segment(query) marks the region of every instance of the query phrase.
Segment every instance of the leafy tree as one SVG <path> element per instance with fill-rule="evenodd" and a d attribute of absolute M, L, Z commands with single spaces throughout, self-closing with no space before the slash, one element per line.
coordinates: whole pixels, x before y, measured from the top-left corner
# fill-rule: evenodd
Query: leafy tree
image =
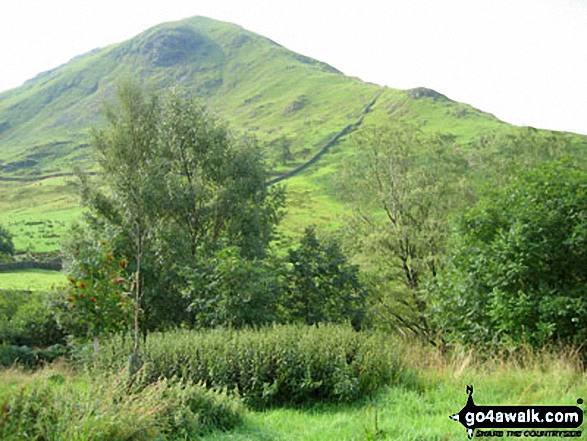
<path fill-rule="evenodd" d="M 367 290 L 360 280 L 358 266 L 350 264 L 336 241 L 330 240 L 323 243 L 316 236 L 314 228 L 308 227 L 297 248 L 289 250 L 286 261 L 290 269 L 286 271 L 284 279 L 284 292 L 281 304 L 285 321 L 292 322 L 300 321 L 309 324 L 350 321 L 356 328 L 360 327 L 364 313 Z"/>
<path fill-rule="evenodd" d="M 404 124 L 362 131 L 354 137 L 359 153 L 347 168 L 346 176 L 348 193 L 354 205 L 354 217 L 348 225 L 354 247 L 369 264 L 371 270 L 379 275 L 382 295 L 380 313 L 387 314 L 389 322 L 419 334 L 428 334 L 430 330 L 425 314 L 426 306 L 423 292 L 424 286 L 436 277 L 442 262 L 448 230 L 447 216 L 468 198 L 466 176 L 469 167 L 446 137 L 424 135 L 415 128 Z"/>
<path fill-rule="evenodd" d="M 93 131 L 93 143 L 96 149 L 98 163 L 103 173 L 99 184 L 80 174 L 80 187 L 84 204 L 90 209 L 86 218 L 91 229 L 113 237 L 116 250 L 130 259 L 129 270 L 134 273 L 135 337 L 133 360 L 138 360 L 140 316 L 144 316 L 143 330 L 189 321 L 186 311 L 190 297 L 198 293 L 187 293 L 186 268 L 196 270 L 201 263 L 225 246 L 236 246 L 243 258 L 252 259 L 263 256 L 280 218 L 284 197 L 281 187 L 267 188 L 265 168 L 258 147 L 252 139 L 236 141 L 224 126 L 193 99 L 172 91 L 159 96 L 145 93 L 136 85 L 126 84 L 119 88 L 118 101 L 107 111 L 105 125 Z"/>
<path fill-rule="evenodd" d="M 204 327 L 230 326 L 236 328 L 269 324 L 278 321 L 277 307 L 281 297 L 280 274 L 282 270 L 277 265 L 277 261 L 271 258 L 262 259 L 245 259 L 236 247 L 227 247 L 216 252 L 206 260 L 202 261 L 194 268 L 186 268 L 184 275 L 187 281 L 184 295 L 190 300 L 189 311 L 194 315 L 197 326 Z"/>
<path fill-rule="evenodd" d="M 526 342 L 538 346 L 550 341 L 583 342 L 587 336 L 587 297 L 585 291 L 587 276 L 587 173 L 564 163 L 549 163 L 524 173 L 503 190 L 484 197 L 457 222 L 453 236 L 452 265 L 438 285 L 431 315 L 438 326 L 448 332 L 450 337 L 468 342 Z"/>
<path fill-rule="evenodd" d="M 83 203 L 91 209 L 88 217 L 91 223 L 116 227 L 129 240 L 128 248 L 132 249 L 134 273 L 134 319 L 135 341 L 132 361 L 133 369 L 137 366 L 140 341 L 140 327 L 139 318 L 144 295 L 143 258 L 150 241 L 156 233 L 158 216 L 164 195 L 162 186 L 163 172 L 157 157 L 158 101 L 155 96 L 146 97 L 138 86 L 128 83 L 118 88 L 118 105 L 107 108 L 105 125 L 92 131 L 92 142 L 96 152 L 96 157 L 104 178 L 102 187 L 91 185 L 87 177 L 80 174 L 80 185 Z"/>
<path fill-rule="evenodd" d="M 282 135 L 268 143 L 268 148 L 276 153 L 277 158 L 278 158 L 281 165 L 286 165 L 290 162 L 294 160 L 294 156 L 291 151 L 292 140 L 287 137 Z"/>
<path fill-rule="evenodd" d="M 268 178 L 260 149 L 253 138 L 245 138 L 238 141 L 231 136 L 225 125 L 203 108 L 192 98 L 183 97 L 176 92 L 171 92 L 162 103 L 159 132 L 161 153 L 164 159 L 164 180 L 166 187 L 166 211 L 177 230 L 186 234 L 182 239 L 189 245 L 187 257 L 191 258 L 202 252 L 217 250 L 225 245 L 238 247 L 245 257 L 262 257 L 275 231 L 284 201 L 283 189 L 278 186 L 269 188 L 265 184 Z"/>
<path fill-rule="evenodd" d="M 14 250 L 13 238 L 11 234 L 7 229 L 0 225 L 0 255 L 4 254 L 9 255 L 14 255 L 15 249 Z"/>
<path fill-rule="evenodd" d="M 93 337 L 95 353 L 99 351 L 99 337 L 110 332 L 114 332 L 128 328 L 132 315 L 133 305 L 130 297 L 131 285 L 125 276 L 124 268 L 129 262 L 125 259 L 116 257 L 108 241 L 90 241 L 81 251 L 77 250 L 78 254 L 68 272 L 68 277 L 70 284 L 62 291 L 69 305 L 69 316 L 68 324 L 73 327 L 74 332 L 78 330 Z"/>

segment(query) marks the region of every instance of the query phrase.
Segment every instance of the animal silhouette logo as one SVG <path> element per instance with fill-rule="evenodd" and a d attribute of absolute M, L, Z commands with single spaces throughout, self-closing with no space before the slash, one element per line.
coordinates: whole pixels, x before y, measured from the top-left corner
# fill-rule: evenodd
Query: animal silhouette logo
<path fill-rule="evenodd" d="M 495 428 L 506 429 L 534 429 L 523 431 L 524 435 L 532 437 L 543 436 L 576 436 L 582 432 L 567 432 L 558 430 L 536 431 L 535 429 L 545 429 L 578 428 L 583 422 L 583 410 L 577 406 L 535 406 L 531 405 L 515 406 L 479 406 L 474 403 L 473 394 L 473 385 L 468 385 L 466 389 L 468 397 L 466 405 L 457 413 L 450 415 L 451 420 L 460 422 L 467 429 L 468 438 L 471 439 L 477 428 L 491 429 Z M 577 403 L 582 404 L 583 400 L 578 398 Z"/>

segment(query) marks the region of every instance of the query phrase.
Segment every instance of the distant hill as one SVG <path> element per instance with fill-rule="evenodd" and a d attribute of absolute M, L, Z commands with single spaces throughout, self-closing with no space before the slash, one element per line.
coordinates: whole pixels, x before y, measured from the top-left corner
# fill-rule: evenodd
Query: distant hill
<path fill-rule="evenodd" d="M 513 130 L 512 126 L 468 105 L 456 102 L 431 89 L 419 88 L 406 91 L 381 87 L 345 75 L 332 66 L 291 51 L 268 39 L 248 31 L 239 26 L 201 17 L 158 25 L 126 41 L 80 55 L 63 65 L 38 75 L 20 87 L 0 94 L 0 223 L 11 224 L 19 236 L 18 248 L 27 248 L 25 237 L 31 230 L 29 223 L 42 219 L 45 223 L 73 217 L 80 211 L 67 189 L 67 176 L 75 164 L 84 164 L 88 171 L 92 169 L 88 131 L 89 126 L 100 122 L 100 112 L 105 102 L 112 98 L 117 83 L 125 79 L 132 79 L 157 89 L 174 86 L 190 91 L 229 123 L 233 132 L 254 134 L 265 148 L 268 161 L 276 178 L 299 168 L 300 173 L 289 180 L 292 192 L 291 226 L 304 224 L 309 210 L 318 210 L 319 216 L 309 216 L 319 221 L 332 222 L 341 207 L 325 183 L 330 173 L 334 173 L 341 149 L 353 150 L 351 145 L 344 146 L 349 133 L 365 126 L 386 124 L 390 119 L 403 118 L 427 131 L 446 133 L 458 142 L 465 144 L 487 134 Z M 51 249 L 57 247 L 59 233 L 54 233 L 55 238 L 36 247 Z M 36 230 L 28 236 L 35 238 Z"/>

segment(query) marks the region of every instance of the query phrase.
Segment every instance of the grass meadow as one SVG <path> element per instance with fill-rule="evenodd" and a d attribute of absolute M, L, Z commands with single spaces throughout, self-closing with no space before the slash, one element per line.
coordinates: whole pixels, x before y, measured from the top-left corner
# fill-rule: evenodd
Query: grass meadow
<path fill-rule="evenodd" d="M 53 285 L 60 285 L 65 284 L 67 280 L 64 274 L 58 271 L 43 270 L 37 269 L 27 269 L 23 270 L 6 272 L 0 272 L 0 290 L 15 291 L 43 291 L 48 289 Z"/>

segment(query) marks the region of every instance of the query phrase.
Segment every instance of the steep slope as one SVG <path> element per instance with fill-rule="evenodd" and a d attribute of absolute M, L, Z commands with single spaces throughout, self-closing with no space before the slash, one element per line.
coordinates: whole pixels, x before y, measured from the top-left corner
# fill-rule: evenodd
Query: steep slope
<path fill-rule="evenodd" d="M 174 86 L 195 94 L 216 113 L 227 121 L 236 133 L 253 133 L 264 147 L 275 181 L 285 176 L 290 192 L 288 214 L 283 227 L 288 231 L 300 231 L 307 223 L 320 223 L 333 228 L 344 215 L 345 209 L 334 179 L 345 159 L 357 149 L 349 138 L 351 132 L 387 124 L 394 119 L 402 119 L 429 132 L 439 132 L 463 146 L 489 134 L 513 131 L 514 127 L 468 105 L 456 102 L 435 91 L 419 88 L 406 91 L 381 87 L 348 77 L 329 65 L 293 52 L 266 38 L 245 30 L 239 26 L 201 17 L 195 17 L 154 27 L 129 40 L 84 54 L 59 67 L 38 75 L 20 87 L 0 94 L 0 224 L 5 224 L 16 236 L 15 244 L 19 250 L 45 251 L 58 248 L 69 220 L 78 216 L 81 211 L 68 187 L 68 176 L 74 164 L 82 164 L 89 170 L 93 168 L 89 145 L 89 127 L 100 122 L 101 108 L 113 97 L 117 83 L 127 79 L 142 82 L 146 87 L 158 90 Z"/>
<path fill-rule="evenodd" d="M 87 154 L 87 128 L 98 120 L 103 103 L 111 97 L 117 83 L 126 78 L 132 78 L 158 89 L 176 85 L 196 94 L 239 131 L 252 131 L 269 146 L 269 152 L 276 168 L 288 168 L 300 163 L 317 151 L 325 139 L 359 115 L 365 104 L 371 99 L 379 87 L 347 77 L 328 65 L 294 53 L 265 38 L 246 31 L 238 26 L 198 17 L 157 26 L 127 41 L 77 57 L 64 65 L 39 75 L 18 88 L 0 95 L 0 171 L 4 177 L 35 177 L 67 171 L 73 163 L 84 159 Z"/>

